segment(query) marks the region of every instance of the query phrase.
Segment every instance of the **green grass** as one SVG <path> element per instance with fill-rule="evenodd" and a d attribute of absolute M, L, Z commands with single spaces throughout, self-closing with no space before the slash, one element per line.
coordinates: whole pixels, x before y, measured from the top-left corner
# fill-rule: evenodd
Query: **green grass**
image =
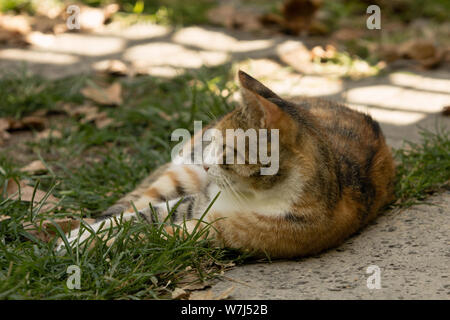
<path fill-rule="evenodd" d="M 400 207 L 407 207 L 417 203 L 423 202 L 429 195 L 446 188 L 450 188 L 450 132 L 448 128 L 442 128 L 438 127 L 435 132 L 423 129 L 421 130 L 422 142 L 417 143 L 406 141 L 404 147 L 395 151 L 395 157 L 398 163 L 397 168 L 397 179 L 396 192 L 397 200 L 396 205 Z"/>
<path fill-rule="evenodd" d="M 170 159 L 170 132 L 181 127 L 192 129 L 194 118 L 209 121 L 233 108 L 228 98 L 217 95 L 217 90 L 228 89 L 230 95 L 234 90 L 229 78 L 228 69 L 226 65 L 219 69 L 203 70 L 171 80 L 161 80 L 150 77 L 142 77 L 132 80 L 123 80 L 124 104 L 115 108 L 101 108 L 121 125 L 98 129 L 91 123 L 83 124 L 67 116 L 57 118 L 56 124 L 63 122 L 62 139 L 24 142 L 32 153 L 31 158 L 42 158 L 50 169 L 46 175 L 30 176 L 17 170 L 22 166 L 14 145 L 6 148 L 0 157 L 0 186 L 11 178 L 28 180 L 33 187 L 39 181 L 39 189 L 50 190 L 60 201 L 50 218 L 69 216 L 77 218 L 83 216 L 94 217 L 106 209 L 126 193 L 134 189 L 137 183 L 157 167 Z M 48 214 L 30 208 L 29 203 L 8 199 L 3 194 L 0 198 L 0 213 L 9 215 L 11 219 L 0 222 L 0 299 L 131 299 L 170 298 L 170 292 L 189 269 L 201 279 L 213 277 L 221 270 L 222 264 L 239 256 L 229 251 L 211 246 L 204 240 L 196 241 L 201 234 L 197 232 L 186 239 L 165 235 L 167 239 L 163 239 L 164 229 L 141 225 L 124 224 L 116 230 L 120 235 L 109 250 L 105 245 L 105 241 L 99 242 L 94 250 L 59 256 L 54 253 L 55 242 L 45 243 L 34 237 L 23 227 L 23 223 L 37 223 Z M 79 88 L 86 84 L 87 79 L 64 79 L 56 83 L 23 74 L 0 80 L 0 88 L 9 88 L 7 108 L 3 109 L 3 115 L 22 117 L 37 109 L 58 110 L 57 100 L 74 103 L 83 103 L 83 97 L 75 89 L 73 94 L 61 96 L 55 88 L 72 88 L 75 82 Z M 70 290 L 66 288 L 67 268 L 70 264 L 80 266 L 82 273 L 82 290 Z M 14 96 L 30 87 L 28 98 Z M 146 234 L 143 240 L 132 236 L 140 233 Z M 159 115 L 161 111 L 170 116 L 171 120 Z M 27 100 L 36 102 L 27 109 Z"/>
<path fill-rule="evenodd" d="M 29 153 L 26 159 L 42 159 L 50 170 L 44 175 L 28 175 L 18 170 L 26 163 L 15 145 L 4 147 L 0 156 L 0 186 L 11 178 L 28 180 L 30 185 L 52 193 L 61 200 L 51 215 L 37 210 L 40 206 L 8 198 L 0 191 L 0 213 L 12 217 L 0 223 L 0 299 L 141 299 L 170 298 L 170 293 L 187 273 L 193 273 L 201 279 L 215 277 L 228 261 L 242 261 L 245 257 L 231 251 L 211 246 L 207 240 L 197 240 L 202 235 L 200 231 L 186 238 L 167 235 L 163 229 L 143 224 L 124 223 L 113 231 L 119 234 L 111 248 L 104 245 L 110 236 L 97 242 L 95 249 L 69 252 L 65 255 L 57 255 L 54 250 L 56 239 L 49 243 L 39 240 L 24 227 L 24 223 L 34 225 L 38 228 L 41 218 L 82 217 L 94 217 L 116 202 L 121 196 L 134 189 L 138 182 L 170 158 L 170 133 L 176 128 L 192 128 L 194 119 L 208 121 L 234 108 L 230 98 L 236 88 L 228 65 L 218 68 L 200 70 L 169 80 L 146 77 L 119 80 L 123 87 L 123 104 L 116 107 L 101 107 L 115 122 L 114 126 L 98 129 L 91 123 L 84 123 L 61 113 L 54 120 L 50 117 L 51 126 L 62 131 L 62 138 L 37 141 L 32 139 L 22 142 L 27 145 Z M 404 148 L 395 151 L 398 179 L 396 191 L 398 199 L 396 206 L 402 208 L 425 200 L 431 194 L 448 186 L 450 169 L 450 146 L 448 130 L 441 129 L 434 133 L 424 131 L 422 144 L 407 143 Z M 57 113 L 62 103 L 83 104 L 85 100 L 78 90 L 94 79 L 81 77 L 50 81 L 22 73 L 0 79 L 0 91 L 5 102 L 2 116 L 23 117 L 36 110 L 45 109 Z M 66 287 L 67 269 L 72 264 L 82 269 L 81 290 L 70 290 Z M 141 239 L 137 238 L 138 233 L 145 235 Z M 93 234 L 88 241 L 95 239 Z"/>

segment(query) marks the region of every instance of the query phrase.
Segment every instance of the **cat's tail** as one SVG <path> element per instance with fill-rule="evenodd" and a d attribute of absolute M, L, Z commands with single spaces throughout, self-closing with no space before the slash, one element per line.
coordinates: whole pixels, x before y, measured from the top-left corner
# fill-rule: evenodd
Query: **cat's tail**
<path fill-rule="evenodd" d="M 137 210 L 141 210 L 149 207 L 149 203 L 155 204 L 181 197 L 198 193 L 206 189 L 207 183 L 207 176 L 206 172 L 201 165 L 179 164 L 168 163 L 160 167 L 147 178 L 133 191 L 122 198 L 114 205 L 101 214 L 102 216 L 119 214 L 123 212 L 134 212 L 134 207 L 130 205 L 132 201 Z"/>

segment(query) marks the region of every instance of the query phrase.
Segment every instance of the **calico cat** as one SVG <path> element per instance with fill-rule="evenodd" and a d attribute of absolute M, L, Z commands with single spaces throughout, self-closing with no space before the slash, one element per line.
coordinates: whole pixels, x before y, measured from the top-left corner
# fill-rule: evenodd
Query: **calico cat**
<path fill-rule="evenodd" d="M 107 211 L 107 215 L 123 213 L 123 220 L 136 219 L 136 212 L 129 202 L 133 202 L 139 216 L 149 223 L 164 220 L 168 213 L 167 204 L 170 208 L 179 203 L 171 218 L 176 223 L 185 223 L 188 231 L 192 230 L 214 197 L 219 194 L 203 220 L 213 224 L 209 236 L 222 245 L 269 255 L 274 258 L 286 258 L 313 254 L 337 245 L 370 221 L 375 218 L 382 208 L 394 200 L 394 162 L 379 125 L 370 116 L 350 109 L 338 103 L 312 98 L 304 98 L 297 103 L 286 101 L 246 73 L 238 71 L 243 103 L 211 126 L 221 132 L 231 129 L 279 129 L 279 152 L 278 171 L 271 175 L 260 175 L 262 164 L 212 164 L 208 165 L 184 164 L 173 161 L 160 168 L 142 183 L 138 188 Z M 73 243 L 78 236 L 76 230 L 69 240 Z M 102 222 L 109 226 L 113 220 L 108 218 Z M 91 226 L 96 230 L 101 226 L 99 222 Z M 191 147 L 198 137 L 194 137 L 187 148 Z M 81 236 L 81 241 L 88 236 L 87 232 Z M 154 208 L 153 215 L 148 204 Z"/>

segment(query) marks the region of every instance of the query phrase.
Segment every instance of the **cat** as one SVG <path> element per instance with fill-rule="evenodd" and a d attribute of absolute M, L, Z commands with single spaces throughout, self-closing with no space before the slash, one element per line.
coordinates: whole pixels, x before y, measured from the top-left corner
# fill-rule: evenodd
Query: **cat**
<path fill-rule="evenodd" d="M 178 204 L 171 217 L 173 223 L 184 223 L 188 232 L 192 232 L 211 201 L 217 196 L 203 220 L 213 225 L 208 235 L 218 244 L 276 258 L 289 258 L 314 254 L 338 245 L 377 216 L 382 209 L 394 200 L 394 188 L 395 168 L 393 159 L 380 127 L 369 115 L 358 112 L 338 103 L 316 98 L 303 98 L 297 103 L 286 101 L 243 71 L 239 71 L 238 76 L 241 88 L 242 104 L 209 126 L 224 133 L 227 129 L 278 129 L 279 139 L 279 155 L 278 172 L 270 175 L 261 175 L 261 163 L 185 164 L 173 161 L 161 167 L 152 174 L 134 191 L 127 195 L 104 214 L 111 215 L 123 214 L 123 220 L 135 220 L 137 215 L 149 224 L 164 220 L 168 213 L 168 209 Z M 106 222 L 106 227 L 114 223 L 111 217 L 91 225 L 96 232 L 101 224 Z M 189 151 L 200 137 L 194 137 L 184 148 Z M 77 229 L 69 240 L 72 244 L 78 237 Z M 90 235 L 86 232 L 79 237 L 81 241 Z M 167 227 L 168 232 L 175 232 L 171 227 Z M 206 148 L 213 146 L 213 141 Z"/>

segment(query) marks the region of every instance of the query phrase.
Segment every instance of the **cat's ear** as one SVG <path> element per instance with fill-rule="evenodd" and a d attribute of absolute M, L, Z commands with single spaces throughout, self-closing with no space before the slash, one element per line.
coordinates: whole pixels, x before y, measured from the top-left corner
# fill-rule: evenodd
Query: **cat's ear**
<path fill-rule="evenodd" d="M 250 119 L 258 122 L 261 127 L 268 127 L 275 126 L 279 122 L 283 115 L 283 111 L 274 103 L 268 99 L 275 98 L 280 99 L 277 95 L 258 81 L 242 71 L 238 71 L 239 79 L 241 86 L 241 92 L 243 100 L 243 111 Z"/>

